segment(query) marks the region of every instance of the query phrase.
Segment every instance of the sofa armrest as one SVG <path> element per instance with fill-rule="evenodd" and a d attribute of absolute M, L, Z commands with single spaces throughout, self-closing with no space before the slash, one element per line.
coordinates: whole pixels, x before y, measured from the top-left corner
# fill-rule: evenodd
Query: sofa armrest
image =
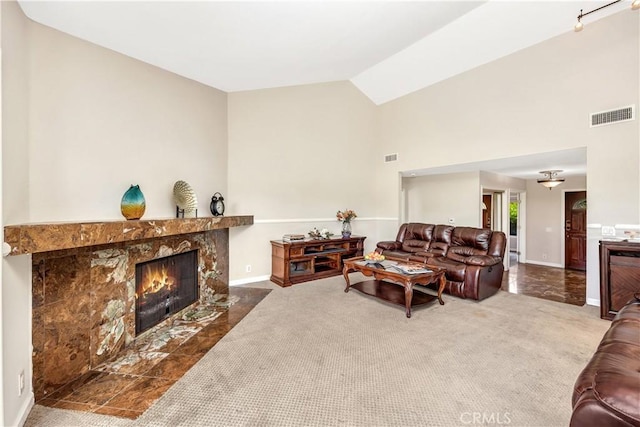
<path fill-rule="evenodd" d="M 379 248 L 385 250 L 398 250 L 401 246 L 402 245 L 398 242 L 394 241 L 383 241 L 377 243 L 377 248 Z"/>
<path fill-rule="evenodd" d="M 494 256 L 482 255 L 476 255 L 474 256 L 470 256 L 465 259 L 464 262 L 469 265 L 486 266 L 490 266 L 498 264 L 502 262 L 502 258 Z"/>

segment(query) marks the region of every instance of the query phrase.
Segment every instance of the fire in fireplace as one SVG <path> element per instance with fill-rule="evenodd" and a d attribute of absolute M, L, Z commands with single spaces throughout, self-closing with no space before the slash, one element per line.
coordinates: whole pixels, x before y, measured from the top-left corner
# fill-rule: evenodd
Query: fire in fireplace
<path fill-rule="evenodd" d="M 136 264 L 136 336 L 190 305 L 198 300 L 197 250 L 187 252 Z"/>

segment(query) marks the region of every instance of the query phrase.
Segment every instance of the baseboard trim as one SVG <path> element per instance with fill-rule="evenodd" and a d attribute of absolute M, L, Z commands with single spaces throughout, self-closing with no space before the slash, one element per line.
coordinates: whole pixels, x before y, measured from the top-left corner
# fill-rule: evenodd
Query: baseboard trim
<path fill-rule="evenodd" d="M 550 267 L 563 268 L 562 264 L 539 261 L 530 260 L 526 260 L 526 263 L 529 264 L 545 266 Z"/>
<path fill-rule="evenodd" d="M 19 416 L 18 422 L 10 425 L 16 425 L 20 427 L 24 426 L 26 422 L 27 418 L 35 403 L 34 395 L 32 391 L 30 394 L 30 398 L 29 399 L 25 401 L 25 403 L 21 409 L 20 413 L 18 414 Z"/>
<path fill-rule="evenodd" d="M 229 282 L 229 286 L 235 286 L 263 281 L 271 279 L 269 275 L 265 275 L 263 276 L 257 276 L 248 278 L 232 280 Z"/>
<path fill-rule="evenodd" d="M 592 306 L 600 307 L 600 301 L 599 299 L 591 298 L 587 298 L 586 300 L 586 304 Z"/>

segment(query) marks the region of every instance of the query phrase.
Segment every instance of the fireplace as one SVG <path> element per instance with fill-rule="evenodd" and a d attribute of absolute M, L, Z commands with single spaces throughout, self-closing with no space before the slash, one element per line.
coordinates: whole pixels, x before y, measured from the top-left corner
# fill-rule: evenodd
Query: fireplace
<path fill-rule="evenodd" d="M 135 270 L 136 292 L 135 317 L 135 332 L 136 336 L 149 329 L 198 300 L 198 250 L 191 251 L 152 260 L 136 264 Z"/>

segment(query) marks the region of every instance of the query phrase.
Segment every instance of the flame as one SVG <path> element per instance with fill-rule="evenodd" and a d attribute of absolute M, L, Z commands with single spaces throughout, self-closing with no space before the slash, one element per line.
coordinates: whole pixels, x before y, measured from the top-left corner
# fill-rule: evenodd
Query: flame
<path fill-rule="evenodd" d="M 169 291 L 176 283 L 176 279 L 168 275 L 166 264 L 162 264 L 161 269 L 156 264 L 154 269 L 151 265 L 147 265 L 143 273 L 139 291 L 136 295 L 137 298 L 149 293 L 154 293 L 166 287 Z"/>

